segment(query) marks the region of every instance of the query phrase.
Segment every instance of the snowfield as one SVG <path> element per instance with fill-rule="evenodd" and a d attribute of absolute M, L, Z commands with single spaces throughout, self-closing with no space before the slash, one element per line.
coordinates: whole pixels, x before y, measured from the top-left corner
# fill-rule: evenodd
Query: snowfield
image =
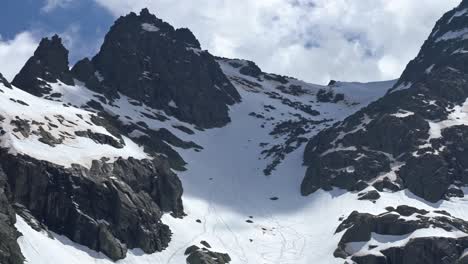
<path fill-rule="evenodd" d="M 147 256 L 137 249 L 129 252 L 127 258 L 117 262 L 123 264 L 170 263 L 177 264 L 185 262 L 184 250 L 191 245 L 198 245 L 203 240 L 211 244 L 212 250 L 230 254 L 233 263 L 298 264 L 316 263 L 320 264 L 343 263 L 342 259 L 333 258 L 333 253 L 342 235 L 334 233 L 340 223 L 339 218 L 346 217 L 354 210 L 375 214 L 384 213 L 387 206 L 407 205 L 429 210 L 436 208 L 445 210 L 460 218 L 468 217 L 468 204 L 465 198 L 434 204 L 430 204 L 406 191 L 394 193 L 382 193 L 382 197 L 375 203 L 357 200 L 357 194 L 336 189 L 331 192 L 319 191 L 307 197 L 300 196 L 299 187 L 306 171 L 302 164 L 303 145 L 288 155 L 270 176 L 266 176 L 261 172 L 271 159 L 262 155 L 262 143 L 274 144 L 284 139 L 269 135 L 275 123 L 260 121 L 249 113 L 262 113 L 265 105 L 271 105 L 277 110 L 263 114 L 274 116 L 278 122 L 292 119 L 300 112 L 264 94 L 274 89 L 274 84 L 264 80 L 261 88 L 254 89 L 238 84 L 236 85 L 242 97 L 242 103 L 232 106 L 230 115 L 233 121 L 223 128 L 200 131 L 191 136 L 184 135 L 172 127 L 178 121 L 170 120 L 165 122 L 145 120 L 153 129 L 165 127 L 186 140 L 192 140 L 205 148 L 201 151 L 176 149 L 188 163 L 186 172 L 179 173 L 184 189 L 183 201 L 187 216 L 182 219 L 175 219 L 169 215 L 163 216 L 163 222 L 169 225 L 173 233 L 172 241 L 166 250 Z M 29 264 L 69 263 L 74 264 L 103 264 L 112 262 L 103 255 L 76 244 L 62 236 L 35 231 L 19 217 L 16 227 L 23 235 L 18 241 Z M 341 83 L 337 88 L 350 101 L 338 103 L 325 103 L 313 102 L 316 92 L 324 86 L 307 85 L 308 93 L 300 96 L 284 95 L 291 99 L 311 104 L 322 113 L 316 119 L 333 119 L 328 123 L 317 126 L 310 136 L 332 123 L 343 119 L 384 94 L 395 81 L 365 84 L 353 83 Z M 379 245 L 378 249 L 386 248 L 389 242 L 403 244 L 411 237 L 438 236 L 454 237 L 458 234 L 433 229 L 419 230 L 410 236 L 394 237 L 374 236 L 371 243 Z M 144 111 L 155 111 L 143 106 L 135 106 L 127 102 L 132 99 L 122 97 L 113 108 L 106 106 L 109 111 L 122 116 L 133 114 L 133 119 L 145 118 L 137 113 Z M 79 102 L 79 96 L 70 96 L 70 93 L 77 93 L 76 87 L 61 87 L 65 98 L 73 98 L 74 104 L 81 105 L 86 100 Z M 227 65 L 222 66 L 230 78 L 249 79 Z M 354 243 L 348 246 L 358 253 L 368 253 L 366 243 Z M 82 87 L 79 92 L 93 93 Z"/>
<path fill-rule="evenodd" d="M 107 131 L 104 127 L 93 124 L 91 117 L 97 117 L 94 113 L 71 106 L 62 102 L 56 102 L 37 97 L 16 88 L 11 89 L 0 84 L 0 104 L 0 112 L 4 119 L 2 123 L 3 129 L 8 132 L 1 136 L 1 148 L 8 148 L 11 154 L 26 154 L 40 160 L 44 160 L 67 167 L 74 163 L 87 167 L 91 166 L 92 160 L 100 159 L 104 157 L 114 161 L 118 157 L 142 159 L 149 157 L 140 146 L 136 145 L 133 141 L 127 138 L 123 138 L 125 146 L 121 148 L 116 148 L 109 145 L 98 144 L 89 138 L 76 136 L 74 132 L 91 130 L 92 132 L 106 135 L 116 140 L 119 140 Z M 57 139 L 63 139 L 63 143 L 50 146 L 39 141 L 40 135 L 27 133 L 23 134 L 11 123 L 20 120 L 29 123 L 30 132 L 38 131 L 41 127 Z M 78 88 L 59 83 L 55 86 L 67 88 L 72 92 Z M 78 101 L 80 96 L 73 99 Z"/>
<path fill-rule="evenodd" d="M 287 139 L 270 133 L 278 123 L 297 119 L 297 115 L 304 113 L 278 99 L 266 95 L 275 90 L 277 83 L 270 80 L 260 80 L 242 75 L 227 64 L 222 64 L 222 68 L 235 84 L 242 97 L 242 102 L 231 107 L 232 122 L 225 127 L 197 132 L 193 135 L 183 134 L 172 126 L 179 124 L 191 127 L 170 117 L 166 122 L 147 119 L 140 113 L 157 111 L 144 106 L 131 105 L 131 99 L 122 96 L 113 106 L 104 105 L 106 111 L 120 117 L 130 116 L 132 121 L 124 118 L 120 121 L 134 122 L 142 119 L 153 129 L 165 128 L 184 139 L 193 141 L 205 148 L 201 151 L 176 149 L 188 163 L 187 171 L 179 173 L 184 189 L 183 201 L 187 216 L 182 219 L 176 219 L 166 214 L 162 221 L 169 225 L 174 234 L 168 249 L 147 256 L 137 249 L 132 250 L 125 259 L 117 262 L 124 264 L 185 263 L 184 251 L 191 245 L 198 245 L 203 240 L 208 242 L 214 251 L 228 253 L 232 259 L 232 263 L 273 264 L 343 263 L 342 259 L 333 258 L 333 254 L 342 234 L 334 234 L 341 217 L 346 217 L 354 210 L 376 214 L 383 213 L 387 206 L 409 205 L 424 209 L 444 209 L 458 217 L 468 217 L 468 200 L 460 199 L 431 205 L 406 191 L 394 193 L 382 193 L 382 197 L 375 204 L 368 201 L 357 201 L 357 194 L 336 189 L 330 192 L 320 191 L 307 197 L 300 196 L 300 185 L 306 169 L 302 164 L 305 143 L 287 155 L 269 176 L 264 175 L 263 170 L 271 161 L 271 157 L 262 154 L 266 145 L 281 144 Z M 365 84 L 355 83 L 339 83 L 332 89 L 345 95 L 346 101 L 335 103 L 323 103 L 315 101 L 317 92 L 328 87 L 307 84 L 290 78 L 291 83 L 302 86 L 306 92 L 301 95 L 280 94 L 283 98 L 309 105 L 319 111 L 320 115 L 307 117 L 316 120 L 331 119 L 317 125 L 305 136 L 310 137 L 337 121 L 341 120 L 383 95 L 392 87 L 395 81 Z M 18 216 L 17 228 L 23 235 L 18 241 L 29 264 L 65 263 L 70 264 L 103 264 L 112 262 L 103 255 L 76 244 L 62 236 L 35 231 Z M 96 155 L 109 156 L 127 155 L 144 158 L 145 154 L 126 139 L 126 147 L 120 152 L 110 152 L 91 144 L 88 150 L 82 141 L 69 141 L 70 148 L 79 149 L 82 156 L 67 155 L 69 160 L 63 160 L 53 156 L 40 157 L 41 149 L 22 144 L 39 144 L 34 139 L 23 140 L 9 140 L 11 149 L 60 164 L 77 163 L 85 164 Z M 5 88 L 8 96 L 26 98 L 33 108 L 14 104 L 14 112 L 28 118 L 41 120 L 44 111 L 62 113 L 65 118 L 72 118 L 77 112 L 87 116 L 93 113 L 71 107 L 63 108 L 62 103 L 36 98 L 15 89 L 9 90 Z M 62 84 L 53 86 L 54 91 L 63 94 L 62 101 L 80 107 L 96 94 L 81 86 L 69 87 Z M 390 241 L 401 243 L 408 241 L 408 237 L 375 237 L 372 242 L 382 248 Z M 452 236 L 457 235 L 439 230 L 420 230 L 411 237 L 434 236 Z M 355 243 L 351 246 L 354 252 L 365 252 L 366 244 Z M 262 87 L 252 87 L 240 84 L 239 79 L 260 83 Z M 3 95 L 1 111 L 8 111 Z M 265 119 L 260 119 L 250 113 L 262 113 Z M 99 129 L 84 122 L 79 124 L 94 129 Z M 274 111 L 265 111 L 265 105 L 272 106 Z M 31 109 L 41 109 L 32 113 Z"/>

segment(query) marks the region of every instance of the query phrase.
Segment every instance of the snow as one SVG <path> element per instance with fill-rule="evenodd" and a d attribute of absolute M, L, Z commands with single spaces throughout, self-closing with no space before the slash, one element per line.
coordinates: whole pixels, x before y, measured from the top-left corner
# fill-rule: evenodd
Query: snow
<path fill-rule="evenodd" d="M 391 93 L 398 91 L 405 90 L 411 88 L 413 84 L 412 82 L 405 82 L 401 84 L 397 87 L 391 90 Z"/>
<path fill-rule="evenodd" d="M 103 108 L 110 114 L 114 116 L 119 116 L 119 120 L 125 124 L 135 124 L 139 121 L 146 123 L 148 127 L 156 131 L 162 128 L 165 128 L 169 130 L 175 135 L 181 139 L 185 139 L 187 135 L 179 130 L 173 128 L 173 126 L 184 126 L 193 130 L 195 129 L 193 125 L 178 120 L 172 117 L 167 115 L 162 111 L 151 108 L 145 104 L 139 105 L 132 104 L 131 102 L 138 102 L 124 95 L 119 94 L 119 99 L 114 100 L 111 104 L 102 104 Z M 83 83 L 75 80 L 76 85 L 72 86 L 51 84 L 53 93 L 60 93 L 63 95 L 61 99 L 63 102 L 71 104 L 78 107 L 84 106 L 92 98 L 96 98 L 101 95 L 86 88 Z M 160 115 L 167 119 L 167 121 L 163 122 L 146 117 L 156 115 Z"/>
<path fill-rule="evenodd" d="M 433 64 L 425 70 L 426 75 L 427 74 L 430 74 L 432 71 L 435 65 L 436 64 Z"/>
<path fill-rule="evenodd" d="M 452 55 L 455 54 L 463 54 L 468 53 L 468 50 L 465 50 L 464 48 L 460 48 L 456 50 L 452 53 Z"/>
<path fill-rule="evenodd" d="M 99 71 L 96 71 L 94 74 L 96 78 L 97 78 L 99 82 L 103 82 L 104 80 L 103 76 L 102 75 Z"/>
<path fill-rule="evenodd" d="M 143 23 L 141 26 L 144 31 L 151 32 L 158 32 L 160 29 L 153 24 L 147 23 Z"/>
<path fill-rule="evenodd" d="M 121 157 L 125 158 L 132 157 L 139 159 L 149 158 L 142 148 L 126 137 L 122 137 L 125 143 L 125 147 L 120 149 L 107 145 L 98 144 L 88 138 L 75 136 L 75 131 L 83 131 L 90 130 L 95 133 L 99 133 L 107 135 L 119 141 L 103 127 L 92 124 L 91 117 L 96 114 L 70 106 L 66 107 L 60 102 L 56 102 L 36 97 L 17 88 L 10 89 L 4 88 L 0 98 L 0 114 L 6 118 L 2 124 L 3 129 L 8 132 L 0 138 L 0 146 L 4 148 L 8 148 L 10 153 L 15 154 L 25 154 L 40 160 L 44 160 L 67 167 L 74 163 L 82 165 L 86 167 L 90 167 L 93 160 L 100 159 L 103 157 L 109 158 L 111 161 Z M 30 121 L 31 131 L 36 131 L 41 126 L 56 138 L 64 137 L 63 143 L 55 146 L 50 146 L 39 141 L 40 136 L 32 133 L 26 138 L 18 132 L 14 132 L 15 127 L 10 122 L 18 117 L 21 119 Z M 62 83 L 58 83 L 54 86 L 74 90 L 79 94 L 76 87 L 68 86 Z M 23 101 L 29 105 L 24 105 L 10 100 L 10 98 Z M 79 96 L 73 99 L 76 101 L 81 100 Z M 42 124 L 32 124 L 33 120 Z"/>
<path fill-rule="evenodd" d="M 177 103 L 176 105 L 175 101 L 171 100 L 168 104 L 168 106 L 172 107 L 173 108 L 178 108 Z"/>
<path fill-rule="evenodd" d="M 186 50 L 191 51 L 194 53 L 198 56 L 200 56 L 204 51 L 200 49 L 192 47 L 187 47 Z"/>
<path fill-rule="evenodd" d="M 399 118 L 404 118 L 414 115 L 414 112 L 412 112 L 404 110 L 401 110 L 396 113 L 391 115 Z"/>
<path fill-rule="evenodd" d="M 464 28 L 456 31 L 451 31 L 447 32 L 435 40 L 436 43 L 442 41 L 446 41 L 454 39 L 458 39 L 462 38 L 463 40 L 467 39 L 468 29 L 468 28 Z"/>
<path fill-rule="evenodd" d="M 149 71 L 145 71 L 143 72 L 142 73 L 140 79 L 140 80 L 144 79 L 151 80 L 153 79 L 151 73 Z"/>
<path fill-rule="evenodd" d="M 391 161 L 392 160 L 393 161 L 390 165 L 390 172 L 384 173 L 376 178 L 370 182 L 369 181 L 370 185 L 383 180 L 386 178 L 387 178 L 393 182 L 397 179 L 397 174 L 396 174 L 405 163 L 394 161 L 396 160 L 392 157 Z"/>
<path fill-rule="evenodd" d="M 466 8 L 461 10 L 460 10 L 456 12 L 455 13 L 449 20 L 447 24 L 451 23 L 452 20 L 456 18 L 461 16 L 465 16 L 468 12 L 468 9 Z"/>
<path fill-rule="evenodd" d="M 468 98 L 462 105 L 456 106 L 453 108 L 447 119 L 442 121 L 438 122 L 429 121 L 430 129 L 429 134 L 430 136 L 428 140 L 433 139 L 440 138 L 442 135 L 442 131 L 447 128 L 452 126 L 463 125 L 468 126 Z"/>

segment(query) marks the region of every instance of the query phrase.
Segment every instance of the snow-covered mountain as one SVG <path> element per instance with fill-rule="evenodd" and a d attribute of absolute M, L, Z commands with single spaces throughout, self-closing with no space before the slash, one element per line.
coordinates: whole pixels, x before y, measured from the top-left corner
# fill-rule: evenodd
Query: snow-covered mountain
<path fill-rule="evenodd" d="M 399 80 L 369 83 L 349 83 L 332 81 L 326 86 L 311 84 L 293 78 L 263 72 L 254 62 L 216 57 L 203 49 L 189 29 L 176 29 L 145 10 L 119 18 L 107 35 L 99 53 L 93 59 L 83 59 L 70 68 L 67 51 L 59 36 L 43 39 L 34 54 L 11 83 L 0 76 L 0 263 L 10 264 L 165 263 L 211 264 L 236 263 L 352 263 L 363 264 L 386 263 L 467 263 L 468 233 L 468 205 L 464 197 L 466 183 L 465 132 L 468 126 L 464 102 L 468 97 L 465 53 L 468 0 L 440 20 L 416 59 L 410 63 Z"/>

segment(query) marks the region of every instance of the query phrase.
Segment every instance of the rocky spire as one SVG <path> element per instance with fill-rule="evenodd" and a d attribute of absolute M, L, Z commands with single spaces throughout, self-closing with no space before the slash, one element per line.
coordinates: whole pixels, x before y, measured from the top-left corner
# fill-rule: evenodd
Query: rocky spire
<path fill-rule="evenodd" d="M 73 84 L 73 80 L 69 71 L 68 50 L 63 46 L 61 38 L 57 35 L 54 35 L 51 39 L 47 38 L 43 38 L 40 43 L 34 54 L 26 63 L 18 75 L 13 80 L 12 84 L 26 91 L 38 96 L 41 96 L 48 93 L 50 89 L 46 82 L 56 82 L 59 80 L 67 84 Z"/>
<path fill-rule="evenodd" d="M 223 126 L 230 121 L 228 105 L 232 105 L 240 100 L 240 96 L 222 71 L 212 55 L 200 49 L 200 44 L 191 31 L 185 28 L 175 30 L 172 26 L 153 15 L 147 9 L 143 9 L 139 15 L 132 13 L 117 20 L 107 35 L 99 53 L 90 61 L 85 60 L 78 63 L 72 71 L 76 78 L 86 83 L 88 87 L 110 95 L 120 93 L 141 101 L 150 106 L 160 109 L 184 121 L 190 122 L 204 128 Z"/>
<path fill-rule="evenodd" d="M 11 84 L 5 79 L 1 73 L 0 74 L 0 83 L 4 85 L 6 87 L 11 88 Z"/>

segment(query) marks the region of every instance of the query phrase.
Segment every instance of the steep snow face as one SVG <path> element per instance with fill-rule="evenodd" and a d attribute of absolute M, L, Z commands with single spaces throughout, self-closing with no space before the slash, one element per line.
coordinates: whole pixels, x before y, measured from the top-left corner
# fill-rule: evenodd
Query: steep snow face
<path fill-rule="evenodd" d="M 214 251 L 228 253 L 235 263 L 328 263 L 343 263 L 341 259 L 334 259 L 333 254 L 341 235 L 333 235 L 341 217 L 345 217 L 354 210 L 363 209 L 372 213 L 382 213 L 386 206 L 404 203 L 428 206 L 403 192 L 396 194 L 385 194 L 376 204 L 357 200 L 357 194 L 335 190 L 331 192 L 320 191 L 310 197 L 301 197 L 300 186 L 305 171 L 302 162 L 305 141 L 303 140 L 360 109 L 381 96 L 393 85 L 394 81 L 368 84 L 352 83 L 337 83 L 330 87 L 304 83 L 295 79 L 262 73 L 252 76 L 241 73 L 244 61 L 220 60 L 221 68 L 236 87 L 242 98 L 242 102 L 230 108 L 231 123 L 224 127 L 201 131 L 190 125 L 122 96 L 118 100 L 101 104 L 105 111 L 117 117 L 121 121 L 131 125 L 143 120 L 152 130 L 166 129 L 183 140 L 192 141 L 201 146 L 202 150 L 175 148 L 187 163 L 187 171 L 179 173 L 184 189 L 183 202 L 187 216 L 182 219 L 175 219 L 168 215 L 163 216 L 163 222 L 169 225 L 174 234 L 169 247 L 162 252 L 149 255 L 142 254 L 141 250 L 133 250 L 121 263 L 135 264 L 148 263 L 185 263 L 184 249 L 203 240 L 210 243 Z M 73 243 L 66 238 L 34 231 L 20 218 L 16 226 L 24 235 L 18 240 L 29 264 L 46 264 L 64 261 L 71 264 L 93 263 L 97 264 L 112 263 L 105 256 Z M 83 87 L 52 85 L 53 92 L 62 94 L 58 101 L 82 107 L 92 98 L 98 98 L 99 94 L 90 91 Z M 178 130 L 179 125 L 194 130 L 192 135 Z M 165 115 L 163 120 L 147 118 L 149 114 Z M 141 136 L 135 132 L 131 136 Z"/>
<path fill-rule="evenodd" d="M 107 158 L 114 161 L 117 157 L 143 159 L 149 157 L 142 148 L 126 137 L 114 136 L 104 127 L 96 124 L 97 115 L 89 111 L 77 108 L 72 105 L 39 98 L 14 87 L 8 88 L 0 84 L 0 126 L 3 131 L 0 137 L 1 148 L 8 148 L 11 154 L 25 154 L 40 160 L 45 160 L 60 165 L 68 167 L 72 164 L 79 164 L 86 167 L 90 167 L 92 160 Z M 96 142 L 90 134 L 106 138 L 116 144 L 105 144 Z M 68 86 L 60 82 L 54 85 L 63 89 L 79 89 L 79 87 Z M 75 101 L 80 98 L 79 93 Z"/>

